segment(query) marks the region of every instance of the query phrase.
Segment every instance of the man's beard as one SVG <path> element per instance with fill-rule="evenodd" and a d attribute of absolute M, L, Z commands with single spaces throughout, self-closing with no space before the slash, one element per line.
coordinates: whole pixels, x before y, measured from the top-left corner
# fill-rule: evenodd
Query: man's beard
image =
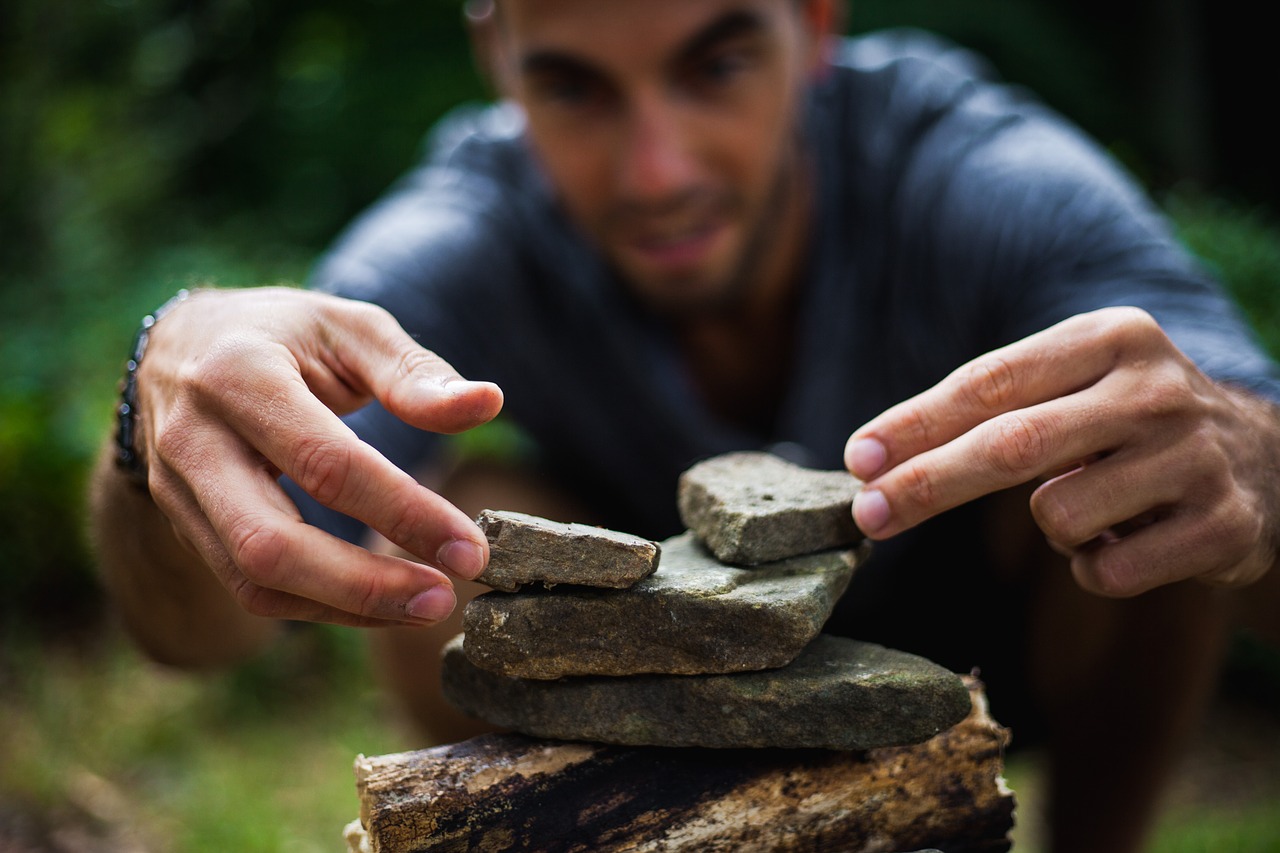
<path fill-rule="evenodd" d="M 789 156 L 785 157 L 730 270 L 718 280 L 709 284 L 688 278 L 700 295 L 693 298 L 655 298 L 642 296 L 656 292 L 680 292 L 679 281 L 665 281 L 662 287 L 647 287 L 637 282 L 617 263 L 612 264 L 618 275 L 629 284 L 628 290 L 638 296 L 653 313 L 673 321 L 692 321 L 732 316 L 749 304 L 751 295 L 764 283 L 761 273 L 770 252 L 778 249 L 778 236 L 784 229 L 786 215 L 799 215 L 799 200 L 806 197 L 799 182 L 804 176 L 798 139 Z M 610 215 L 611 222 L 624 222 L 633 217 L 652 216 L 691 208 L 701 208 L 711 211 L 712 215 L 741 208 L 742 199 L 716 196 L 695 189 L 656 208 L 640 211 L 624 205 Z"/>

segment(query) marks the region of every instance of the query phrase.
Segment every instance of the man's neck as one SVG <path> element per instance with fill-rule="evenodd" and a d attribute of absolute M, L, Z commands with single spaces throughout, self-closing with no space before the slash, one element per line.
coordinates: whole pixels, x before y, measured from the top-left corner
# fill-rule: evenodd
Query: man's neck
<path fill-rule="evenodd" d="M 730 307 L 680 320 L 676 328 L 685 361 L 703 398 L 717 415 L 732 423 L 765 434 L 771 431 L 782 403 L 793 360 L 798 309 L 810 245 L 809 236 L 814 215 L 812 174 L 806 166 L 795 169 L 789 190 L 781 194 L 781 208 L 769 223 L 775 225 L 773 239 L 768 240 L 743 297 Z"/>

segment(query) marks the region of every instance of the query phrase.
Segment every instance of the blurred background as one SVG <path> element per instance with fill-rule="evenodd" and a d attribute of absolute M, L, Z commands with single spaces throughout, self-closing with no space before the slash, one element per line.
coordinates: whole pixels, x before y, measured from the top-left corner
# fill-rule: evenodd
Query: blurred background
<path fill-rule="evenodd" d="M 269 657 L 234 672 L 193 678 L 145 663 L 121 640 L 94 578 L 81 518 L 86 471 L 111 422 L 116 384 L 136 321 L 182 286 L 298 282 L 335 232 L 413 162 L 429 125 L 452 104 L 487 96 L 469 58 L 457 0 L 86 0 L 73 4 L 12 0 L 0 5 L 0 589 L 0 851 L 337 851 L 341 825 L 357 814 L 350 764 L 354 757 L 416 746 L 373 687 L 358 634 L 324 627 L 297 630 Z M 847 19 L 852 31 L 905 24 L 933 29 L 983 53 L 1006 80 L 1029 87 L 1091 132 L 1149 187 L 1188 243 L 1232 288 L 1273 353 L 1280 353 L 1280 160 L 1262 122 L 1275 109 L 1277 73 L 1270 34 L 1240 2 L 1183 0 L 854 0 Z M 1172 801 L 1156 850 L 1280 851 L 1280 665 L 1273 651 L 1243 635 L 1236 640 L 1213 719 Z M 1013 766 L 1014 786 L 1034 802 L 1037 779 L 1033 763 Z M 1035 850 L 1034 826 L 1016 849 Z"/>

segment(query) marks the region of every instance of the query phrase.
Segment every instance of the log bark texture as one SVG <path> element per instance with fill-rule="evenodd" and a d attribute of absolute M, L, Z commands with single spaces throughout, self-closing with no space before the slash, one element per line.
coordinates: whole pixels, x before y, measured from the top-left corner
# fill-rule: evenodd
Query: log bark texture
<path fill-rule="evenodd" d="M 682 851 L 768 852 L 823 851 L 1006 851 L 1015 801 L 1001 779 L 1008 732 L 990 719 L 980 684 L 969 680 L 973 711 L 963 722 L 921 744 L 859 752 L 812 750 L 734 750 L 615 747 L 534 739 L 515 735 L 485 735 L 456 745 L 356 760 L 361 815 L 347 830 L 350 849 L 372 853 L 424 853 L 440 851 L 580 851 L 584 853 Z"/>

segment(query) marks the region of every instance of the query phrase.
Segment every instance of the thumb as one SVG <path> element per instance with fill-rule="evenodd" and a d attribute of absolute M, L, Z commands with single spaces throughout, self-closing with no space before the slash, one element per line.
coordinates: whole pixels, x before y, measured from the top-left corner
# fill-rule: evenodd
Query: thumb
<path fill-rule="evenodd" d="M 327 324 L 325 340 L 328 357 L 337 362 L 328 366 L 358 393 L 374 396 L 395 416 L 419 428 L 441 433 L 461 432 L 487 422 L 497 415 L 503 404 L 503 393 L 495 383 L 468 380 L 459 374 L 448 362 L 413 339 L 386 310 L 366 303 L 350 303 L 339 322 Z"/>

